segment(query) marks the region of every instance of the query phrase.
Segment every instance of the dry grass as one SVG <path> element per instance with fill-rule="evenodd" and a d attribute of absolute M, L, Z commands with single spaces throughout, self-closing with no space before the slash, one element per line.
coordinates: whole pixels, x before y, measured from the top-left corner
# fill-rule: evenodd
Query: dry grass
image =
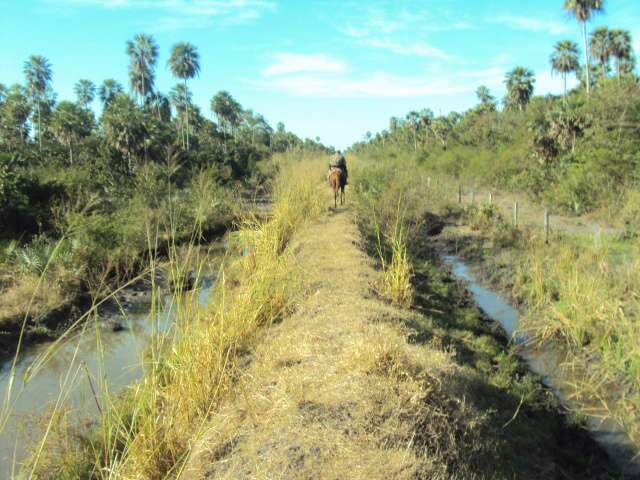
<path fill-rule="evenodd" d="M 606 239 L 596 246 L 589 242 L 566 241 L 549 248 L 538 239 L 530 238 L 524 242 L 523 252 L 514 254 L 511 259 L 514 270 L 514 294 L 528 304 L 528 313 L 523 319 L 523 327 L 537 342 L 559 344 L 566 352 L 566 368 L 568 380 L 575 386 L 571 390 L 575 399 L 584 411 L 607 418 L 613 418 L 631 437 L 634 444 L 640 448 L 640 335 L 640 303 L 636 290 L 640 282 L 640 262 L 634 254 L 634 261 L 617 262 Z"/>
<path fill-rule="evenodd" d="M 36 319 L 40 318 L 63 305 L 67 303 L 70 299 L 61 282 L 48 283 L 47 288 L 43 288 L 41 277 L 34 274 L 25 274 L 20 276 L 2 291 L 2 301 L 0 305 L 0 328 L 14 328 L 16 324 L 21 324 L 26 315 Z"/>
<path fill-rule="evenodd" d="M 174 297 L 176 320 L 169 332 L 155 334 L 146 360 L 146 372 L 142 381 L 132 387 L 122 399 L 114 399 L 104 410 L 100 428 L 77 453 L 59 450 L 55 444 L 47 448 L 45 439 L 31 466 L 37 478 L 74 478 L 74 472 L 89 470 L 95 478 L 155 479 L 178 476 L 195 440 L 200 434 L 202 427 L 230 390 L 238 373 L 238 366 L 255 345 L 259 329 L 280 319 L 294 307 L 293 301 L 298 291 L 298 284 L 288 244 L 294 232 L 306 221 L 319 213 L 327 192 L 317 190 L 322 178 L 320 164 L 309 162 L 300 164 L 289 161 L 280 166 L 281 180 L 277 183 L 272 215 L 266 220 L 247 219 L 231 241 L 232 250 L 237 246 L 243 257 L 232 256 L 219 273 L 214 299 L 209 308 L 200 310 L 191 293 L 185 294 L 178 291 Z M 181 278 L 185 261 L 194 265 L 189 252 L 182 251 L 179 262 L 172 262 L 171 268 L 176 270 L 170 277 Z M 51 455 L 69 459 L 59 462 L 51 461 Z"/>
<path fill-rule="evenodd" d="M 377 245 L 378 253 L 383 272 L 380 291 L 385 296 L 397 305 L 407 308 L 411 306 L 413 299 L 413 289 L 411 281 L 412 275 L 412 269 L 407 250 L 407 236 L 404 215 L 400 212 L 401 206 L 401 199 L 399 199 L 395 222 L 390 232 L 384 233 L 384 241 L 391 251 L 390 254 L 391 259 L 387 263 L 382 238 L 383 234 L 376 224 Z"/>
<path fill-rule="evenodd" d="M 213 417 L 185 472 L 185 478 L 237 479 L 242 478 L 333 478 L 337 479 L 402 478 L 474 478 L 471 450 L 489 445 L 478 438 L 485 416 L 466 405 L 460 391 L 466 373 L 453 362 L 451 354 L 435 348 L 408 345 L 408 333 L 395 318 L 405 317 L 411 313 L 384 303 L 371 294 L 370 286 L 381 279 L 371 262 L 357 247 L 360 238 L 350 214 L 342 212 L 320 221 L 295 236 L 293 244 L 307 287 L 307 295 L 298 312 L 270 331 L 269 337 L 258 347 L 247 370 L 240 373 L 233 395 Z"/>

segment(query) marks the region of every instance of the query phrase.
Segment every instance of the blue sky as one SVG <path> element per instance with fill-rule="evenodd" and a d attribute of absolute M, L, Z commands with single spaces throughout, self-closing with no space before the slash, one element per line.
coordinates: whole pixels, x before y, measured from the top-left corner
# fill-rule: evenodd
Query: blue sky
<path fill-rule="evenodd" d="M 195 102 L 209 115 L 209 100 L 218 90 L 227 89 L 245 106 L 265 115 L 274 126 L 279 120 L 301 137 L 319 137 L 327 144 L 344 147 L 362 138 L 365 132 L 387 128 L 389 116 L 401 116 L 414 109 L 430 108 L 436 113 L 463 110 L 476 103 L 474 92 L 477 86 L 485 83 L 499 97 L 504 95 L 503 79 L 506 71 L 521 64 L 534 70 L 537 77 L 536 93 L 561 92 L 561 79 L 551 75 L 548 59 L 555 41 L 568 38 L 580 41 L 578 24 L 562 10 L 562 0 L 371 0 L 367 1 L 309 0 L 0 0 L 0 83 L 23 82 L 22 63 L 31 54 L 45 55 L 54 67 L 54 88 L 62 99 L 73 99 L 73 84 L 82 77 L 98 82 L 111 77 L 126 85 L 128 60 L 125 54 L 125 42 L 139 32 L 152 33 L 161 47 L 156 83 L 160 90 L 168 92 L 175 82 L 165 65 L 172 45 L 180 40 L 195 43 L 201 55 L 202 75 L 191 83 Z M 631 30 L 637 51 L 640 47 L 640 0 L 608 0 L 605 14 L 598 16 L 589 28 L 602 24 Z"/>

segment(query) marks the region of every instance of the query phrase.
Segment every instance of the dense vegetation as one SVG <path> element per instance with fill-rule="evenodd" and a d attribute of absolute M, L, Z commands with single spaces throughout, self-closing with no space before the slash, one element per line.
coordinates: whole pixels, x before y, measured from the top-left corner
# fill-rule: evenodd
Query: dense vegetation
<path fill-rule="evenodd" d="M 533 197 L 558 211 L 579 214 L 596 211 L 603 213 L 622 210 L 619 220 L 634 223 L 638 222 L 638 164 L 640 112 L 640 84 L 634 69 L 635 64 L 629 32 L 602 27 L 594 31 L 589 38 L 589 69 L 581 62 L 578 44 L 570 40 L 559 41 L 550 57 L 550 67 L 565 78 L 575 73 L 581 81 L 579 86 L 561 96 L 535 96 L 535 73 L 524 67 L 516 67 L 505 76 L 507 93 L 500 106 L 487 87 L 481 85 L 477 90 L 479 105 L 463 113 L 453 112 L 445 116 L 436 116 L 428 109 L 410 112 L 404 119 L 391 118 L 389 128 L 374 135 L 368 132 L 365 140 L 354 145 L 353 152 L 377 155 L 384 155 L 410 151 L 434 172 L 462 179 L 464 183 L 526 191 Z M 598 2 L 566 2 L 571 5 L 602 4 Z M 586 72 L 590 72 L 588 84 L 586 80 Z M 585 17 L 580 9 L 579 19 Z"/>
<path fill-rule="evenodd" d="M 129 95 L 118 81 L 106 78 L 99 86 L 84 78 L 75 84 L 76 100 L 58 100 L 52 88 L 53 67 L 45 57 L 34 55 L 24 63 L 25 85 L 0 86 L 0 294 L 3 298 L 0 314 L 1 329 L 12 331 L 28 317 L 29 331 L 45 333 L 67 315 L 80 298 L 98 293 L 139 272 L 149 256 L 165 250 L 167 242 L 202 237 L 228 223 L 234 214 L 231 198 L 248 186 L 255 187 L 265 176 L 258 163 L 276 151 L 325 151 L 317 141 L 297 138 L 280 123 L 274 131 L 263 116 L 241 106 L 227 91 L 213 95 L 210 107 L 217 121 L 210 121 L 192 101 L 188 82 L 198 75 L 201 67 L 197 47 L 187 43 L 176 44 L 167 63 L 178 84 L 166 95 L 155 87 L 155 69 L 159 60 L 159 48 L 152 37 L 140 33 L 125 46 L 129 62 Z"/>
<path fill-rule="evenodd" d="M 285 156 L 275 158 L 279 172 L 273 185 L 273 209 L 268 219 L 257 219 L 249 214 L 228 237 L 229 244 L 209 306 L 205 310 L 197 306 L 197 291 L 175 293 L 171 299 L 177 315 L 170 329 L 155 336 L 149 350 L 143 379 L 121 396 L 106 396 L 107 405 L 96 424 L 87 429 L 67 424 L 63 408 L 52 415 L 53 428 L 42 440 L 25 469 L 35 473 L 35 478 L 178 478 L 190 453 L 210 417 L 236 383 L 239 369 L 258 340 L 261 329 L 281 320 L 292 309 L 301 292 L 300 274 L 289 244 L 295 232 L 304 224 L 322 213 L 322 201 L 327 201 L 328 193 L 319 182 L 326 162 L 298 162 Z M 212 259 L 205 256 L 197 259 L 198 269 L 204 269 Z M 184 259 L 176 258 L 171 268 L 180 269 Z M 190 243 L 187 248 L 196 256 Z M 158 315 L 153 321 L 161 321 Z"/>
<path fill-rule="evenodd" d="M 429 208 L 464 228 L 447 232 L 454 250 L 480 260 L 488 279 L 496 283 L 524 308 L 521 326 L 534 342 L 559 351 L 565 371 L 569 372 L 566 387 L 577 411 L 587 412 L 613 421 L 626 432 L 637 449 L 640 445 L 640 385 L 638 340 L 637 263 L 637 239 L 640 216 L 639 140 L 640 110 L 640 79 L 636 73 L 629 32 L 601 27 L 589 34 L 585 27 L 592 16 L 602 10 L 602 1 L 566 0 L 565 5 L 583 25 L 586 64 L 581 60 L 580 49 L 572 40 L 559 41 L 550 57 L 550 67 L 564 77 L 577 74 L 581 84 L 561 96 L 534 96 L 535 74 L 525 67 L 514 68 L 505 78 L 507 92 L 501 107 L 485 86 L 477 88 L 479 105 L 465 112 L 436 117 L 428 110 L 409 113 L 405 119 L 391 119 L 390 128 L 354 145 L 352 150 L 370 163 L 412 172 L 414 188 L 423 187 L 423 200 L 430 202 Z M 528 226 L 515 227 L 498 207 L 483 202 L 461 206 L 453 202 L 458 185 L 502 191 L 526 192 L 534 203 L 541 203 L 558 213 L 599 217 L 617 226 L 610 235 L 555 231 L 548 246 L 541 230 Z M 437 180 L 431 187 L 419 181 L 429 176 Z"/>

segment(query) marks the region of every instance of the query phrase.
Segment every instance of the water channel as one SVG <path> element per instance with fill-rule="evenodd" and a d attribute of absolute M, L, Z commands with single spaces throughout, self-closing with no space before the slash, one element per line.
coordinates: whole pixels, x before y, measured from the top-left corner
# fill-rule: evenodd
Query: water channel
<path fill-rule="evenodd" d="M 107 308 L 105 313 L 101 313 L 99 321 L 90 321 L 73 337 L 58 343 L 54 342 L 39 343 L 26 349 L 19 357 L 12 375 L 12 358 L 0 365 L 0 387 L 3 427 L 0 431 L 0 478 L 10 478 L 34 444 L 42 439 L 52 410 L 57 403 L 72 409 L 70 419 L 75 422 L 85 422 L 97 418 L 99 405 L 103 400 L 104 389 L 99 386 L 106 386 L 110 395 L 116 395 L 142 377 L 144 355 L 154 333 L 166 332 L 174 321 L 176 309 L 170 294 L 161 295 L 160 307 L 152 310 L 150 288 L 140 287 L 129 293 L 126 303 L 117 308 Z M 192 298 L 199 305 L 207 304 L 213 284 L 212 277 L 206 277 L 200 283 Z"/>
<path fill-rule="evenodd" d="M 570 373 L 563 368 L 562 355 L 552 348 L 533 348 L 525 335 L 518 331 L 519 313 L 498 293 L 483 285 L 468 264 L 461 258 L 450 255 L 444 255 L 443 260 L 451 269 L 454 276 L 465 283 L 475 301 L 486 315 L 501 325 L 509 337 L 518 347 L 519 354 L 534 372 L 540 375 L 544 381 L 568 408 L 572 407 L 570 399 L 572 394 L 568 377 Z M 640 478 L 640 458 L 636 458 L 638 453 L 626 434 L 620 430 L 614 421 L 602 415 L 586 415 L 587 427 L 591 435 L 605 450 L 623 472 L 633 478 Z"/>

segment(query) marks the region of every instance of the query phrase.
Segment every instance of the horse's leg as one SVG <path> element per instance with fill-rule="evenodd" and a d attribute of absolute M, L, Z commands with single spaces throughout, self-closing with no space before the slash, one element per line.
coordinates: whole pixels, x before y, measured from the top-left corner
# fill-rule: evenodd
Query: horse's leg
<path fill-rule="evenodd" d="M 337 202 L 338 190 L 337 190 L 334 185 L 334 210 L 337 209 Z"/>

